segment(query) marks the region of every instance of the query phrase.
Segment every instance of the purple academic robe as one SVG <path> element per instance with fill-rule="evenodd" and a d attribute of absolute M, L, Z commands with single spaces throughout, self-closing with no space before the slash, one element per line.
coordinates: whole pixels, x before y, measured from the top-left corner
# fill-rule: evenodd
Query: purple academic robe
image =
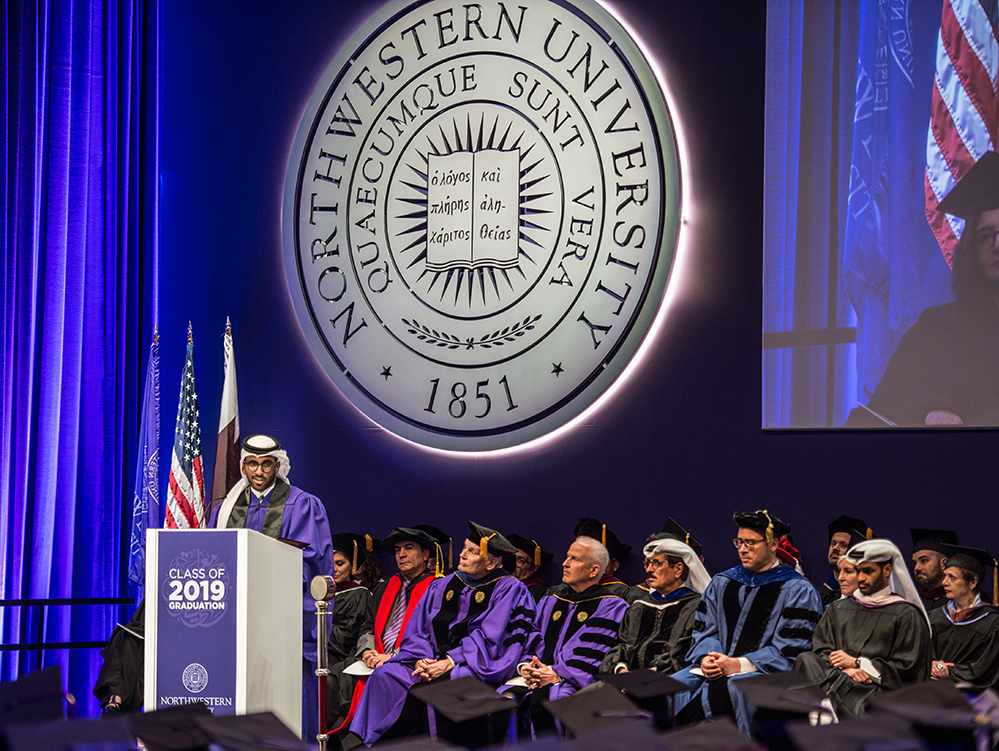
<path fill-rule="evenodd" d="M 278 478 L 268 493 L 259 499 L 247 488 L 230 513 L 227 528 L 240 528 L 253 529 L 274 538 L 281 537 L 307 544 L 303 551 L 303 692 L 303 737 L 310 738 L 318 734 L 318 686 L 315 671 L 318 663 L 317 652 L 317 623 L 315 602 L 310 593 L 311 580 L 318 575 L 332 575 L 334 569 L 332 540 L 325 508 L 319 499 Z M 221 504 L 217 504 L 210 511 L 208 527 L 216 527 Z"/>
<path fill-rule="evenodd" d="M 412 675 L 417 660 L 451 658 L 456 665 L 447 675 L 452 679 L 471 675 L 497 687 L 510 676 L 523 655 L 523 647 L 533 630 L 534 601 L 524 584 L 502 570 L 475 582 L 463 581 L 458 572 L 432 582 L 407 627 L 398 654 L 374 671 L 368 679 L 350 729 L 370 746 L 399 719 L 409 689 L 417 681 Z"/>

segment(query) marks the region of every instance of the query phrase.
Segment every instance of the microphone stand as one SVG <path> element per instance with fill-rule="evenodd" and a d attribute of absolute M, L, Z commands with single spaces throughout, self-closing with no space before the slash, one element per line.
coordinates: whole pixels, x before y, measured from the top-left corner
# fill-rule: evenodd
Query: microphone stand
<path fill-rule="evenodd" d="M 326 751 L 329 735 L 327 725 L 327 677 L 330 673 L 328 659 L 328 645 L 329 619 L 331 612 L 330 604 L 335 592 L 335 584 L 332 576 L 315 576 L 309 588 L 315 600 L 317 619 L 317 654 L 318 664 L 315 672 L 318 682 L 318 721 L 319 732 L 316 738 L 319 751 Z"/>

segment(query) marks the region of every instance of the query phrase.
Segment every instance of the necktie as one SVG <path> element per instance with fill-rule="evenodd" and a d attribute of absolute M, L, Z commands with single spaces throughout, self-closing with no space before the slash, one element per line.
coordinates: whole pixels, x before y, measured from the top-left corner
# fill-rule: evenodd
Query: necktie
<path fill-rule="evenodd" d="M 382 643 L 385 649 L 389 652 L 393 652 L 400 632 L 407 605 L 408 597 L 408 583 L 404 583 L 399 592 L 393 605 L 389 618 L 382 635 Z"/>

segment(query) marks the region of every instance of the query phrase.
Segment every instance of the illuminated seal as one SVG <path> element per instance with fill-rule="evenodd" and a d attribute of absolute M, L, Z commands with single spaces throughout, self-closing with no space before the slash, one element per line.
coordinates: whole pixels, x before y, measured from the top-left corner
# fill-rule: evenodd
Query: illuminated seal
<path fill-rule="evenodd" d="M 196 663 L 192 663 L 185 668 L 182 675 L 182 682 L 185 688 L 192 693 L 200 693 L 207 687 L 209 678 L 207 670 L 200 664 Z"/>
<path fill-rule="evenodd" d="M 624 371 L 658 315 L 676 251 L 680 212 L 680 169 L 672 120 L 661 89 L 639 47 L 612 15 L 592 0 L 469 3 L 435 1 L 390 3 L 347 45 L 329 67 L 306 108 L 290 158 L 283 213 L 285 267 L 297 314 L 312 350 L 338 388 L 368 417 L 408 440 L 452 451 L 490 450 L 517 446 L 561 427 L 592 405 Z"/>

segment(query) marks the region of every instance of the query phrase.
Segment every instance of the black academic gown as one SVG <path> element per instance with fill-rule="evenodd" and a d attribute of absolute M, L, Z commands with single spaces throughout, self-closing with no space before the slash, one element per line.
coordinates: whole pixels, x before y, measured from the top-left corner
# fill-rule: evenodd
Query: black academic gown
<path fill-rule="evenodd" d="M 970 684 L 979 689 L 991 688 L 999 681 L 999 610 L 989 604 L 978 607 L 962 621 L 954 622 L 954 614 L 946 605 L 929 613 L 932 630 L 932 660 L 955 664 L 948 669 L 951 680 Z"/>
<path fill-rule="evenodd" d="M 616 645 L 608 653 L 601 664 L 601 672 L 610 673 L 623 663 L 629 671 L 647 668 L 670 674 L 687 666 L 685 656 L 692 643 L 692 632 L 696 610 L 701 596 L 684 586 L 663 599 L 648 593 L 630 605 L 624 617 Z"/>
<path fill-rule="evenodd" d="M 846 715 L 863 716 L 866 702 L 879 691 L 896 689 L 928 679 L 930 674 L 930 635 L 926 620 L 918 608 L 906 602 L 898 602 L 878 607 L 865 606 L 852 598 L 841 598 L 827 608 L 814 632 L 812 651 L 799 655 L 793 669 L 805 674 L 829 693 L 838 711 Z M 840 649 L 852 656 L 868 658 L 880 675 L 880 683 L 864 684 L 855 681 L 841 670 L 829 664 L 829 654 Z"/>
<path fill-rule="evenodd" d="M 135 712 L 140 710 L 144 703 L 144 598 L 139 604 L 132 617 L 125 627 L 116 626 L 107 644 L 101 651 L 104 662 L 93 691 L 99 702 L 101 707 L 106 707 L 112 695 L 121 697 L 120 712 Z"/>
<path fill-rule="evenodd" d="M 354 656 L 358 642 L 366 624 L 372 617 L 371 611 L 373 604 L 371 592 L 366 588 L 354 582 L 349 582 L 345 585 L 338 585 L 334 597 L 328 647 L 328 663 L 332 666 Z"/>
<path fill-rule="evenodd" d="M 959 416 L 965 425 L 992 426 L 999 425 L 999 310 L 992 303 L 978 306 L 954 302 L 926 309 L 902 338 L 868 404 L 872 409 L 899 426 L 922 426 L 929 411 L 946 410 Z M 860 408 L 855 408 L 846 424 L 852 427 L 885 426 L 882 422 Z"/>

